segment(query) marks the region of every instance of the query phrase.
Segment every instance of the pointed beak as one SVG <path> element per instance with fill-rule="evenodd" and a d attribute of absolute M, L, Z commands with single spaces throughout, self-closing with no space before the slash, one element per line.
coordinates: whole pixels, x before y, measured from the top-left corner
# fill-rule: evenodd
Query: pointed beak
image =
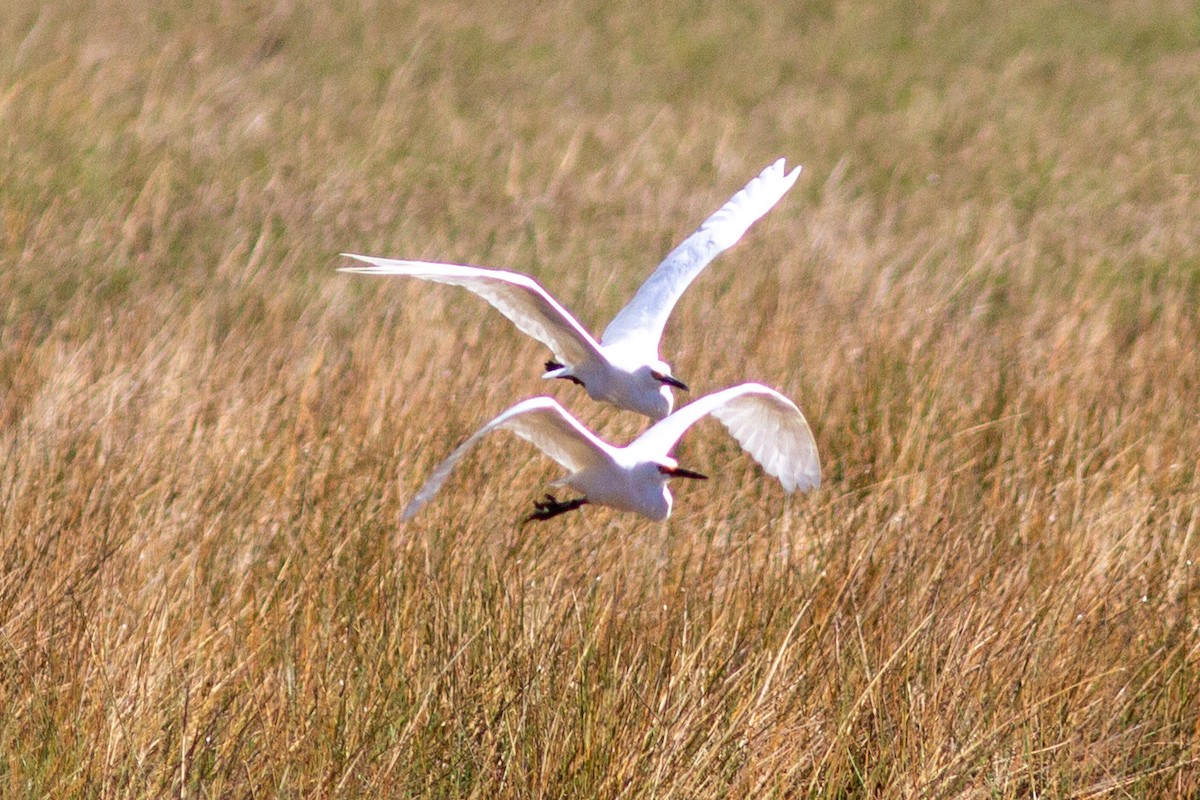
<path fill-rule="evenodd" d="M 690 392 L 689 387 L 682 381 L 670 375 L 661 375 L 658 379 L 663 383 L 672 386 L 685 392 Z"/>
<path fill-rule="evenodd" d="M 671 477 L 680 478 L 684 478 L 700 480 L 707 480 L 708 476 L 701 473 L 689 470 L 679 467 L 671 467 L 663 465 L 658 468 L 660 472 Z"/>

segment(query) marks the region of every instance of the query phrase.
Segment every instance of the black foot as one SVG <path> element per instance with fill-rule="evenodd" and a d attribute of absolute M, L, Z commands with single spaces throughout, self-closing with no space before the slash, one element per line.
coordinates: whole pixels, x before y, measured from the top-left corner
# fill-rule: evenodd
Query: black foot
<path fill-rule="evenodd" d="M 551 371 L 563 368 L 564 365 L 552 360 L 547 360 L 545 363 L 545 367 L 546 371 Z M 566 379 L 579 386 L 584 386 L 584 383 L 576 377 L 571 375 L 567 375 L 565 376 L 559 376 L 563 379 Z"/>
<path fill-rule="evenodd" d="M 565 513 L 579 508 L 589 502 L 585 496 L 564 501 L 559 501 L 552 495 L 546 494 L 543 501 L 534 501 L 535 511 L 524 518 L 523 524 L 532 521 L 544 521 Z"/>

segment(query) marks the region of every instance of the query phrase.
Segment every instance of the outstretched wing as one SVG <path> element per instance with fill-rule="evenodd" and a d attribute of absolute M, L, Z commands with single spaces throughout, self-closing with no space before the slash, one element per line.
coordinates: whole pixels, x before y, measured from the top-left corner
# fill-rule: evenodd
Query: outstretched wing
<path fill-rule="evenodd" d="M 601 338 L 603 344 L 643 348 L 656 354 L 665 324 L 676 302 L 694 279 L 717 255 L 737 242 L 751 225 L 773 207 L 796 181 L 801 170 L 800 166 L 785 174 L 785 160 L 781 158 L 765 169 L 704 222 L 699 229 L 667 255 L 656 270 L 606 328 Z"/>
<path fill-rule="evenodd" d="M 512 321 L 521 331 L 549 347 L 557 359 L 565 364 L 578 366 L 599 355 L 599 345 L 577 320 L 533 279 L 519 273 L 459 265 L 383 258 L 343 253 L 342 255 L 372 265 L 365 267 L 344 267 L 338 271 L 362 274 L 407 276 L 465 288 L 482 298 Z"/>
<path fill-rule="evenodd" d="M 746 383 L 705 396 L 685 406 L 654 425 L 629 445 L 629 449 L 637 448 L 643 459 L 659 458 L 667 454 L 690 427 L 704 416 L 711 414 L 721 421 L 744 449 L 772 476 L 778 478 L 788 492 L 813 489 L 820 485 L 820 463 L 816 445 L 805 417 L 794 403 L 779 393 L 760 384 Z"/>
<path fill-rule="evenodd" d="M 548 397 L 536 397 L 514 405 L 490 421 L 460 445 L 435 469 L 430 477 L 406 507 L 401 516 L 402 521 L 411 519 L 427 501 L 433 497 L 458 463 L 484 436 L 497 429 L 508 429 L 535 445 L 557 462 L 573 472 L 612 459 L 610 446 L 592 434 L 554 400 Z"/>

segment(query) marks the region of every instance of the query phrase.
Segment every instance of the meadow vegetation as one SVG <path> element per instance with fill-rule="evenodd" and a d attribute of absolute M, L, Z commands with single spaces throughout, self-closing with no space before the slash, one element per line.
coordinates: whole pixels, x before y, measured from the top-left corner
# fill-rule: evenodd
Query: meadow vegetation
<path fill-rule="evenodd" d="M 8 0 L 0 24 L 0 788 L 3 798 L 316 797 L 560 798 L 1196 796 L 1200 788 L 1200 14 L 1188 1 L 996 2 L 379 3 Z M 670 247 L 778 155 L 806 166 L 795 189 L 685 294 L 667 329 L 663 352 L 697 395 L 750 379 L 779 388 L 806 411 L 822 452 L 826 484 L 812 495 L 785 496 L 713 421 L 698 426 L 680 448 L 680 462 L 713 478 L 676 487 L 676 513 L 663 525 L 597 508 L 522 529 L 518 523 L 558 470 L 524 442 L 498 435 L 475 452 L 416 521 L 399 526 L 402 505 L 452 446 L 512 402 L 549 391 L 604 435 L 625 440 L 645 423 L 538 377 L 545 352 L 464 291 L 336 274 L 339 250 L 510 267 L 533 275 L 598 330 Z"/>

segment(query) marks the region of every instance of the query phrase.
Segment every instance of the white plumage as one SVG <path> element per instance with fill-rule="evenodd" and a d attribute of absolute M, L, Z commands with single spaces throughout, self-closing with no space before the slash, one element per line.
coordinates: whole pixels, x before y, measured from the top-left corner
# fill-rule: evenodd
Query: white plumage
<path fill-rule="evenodd" d="M 702 397 L 658 422 L 625 447 L 613 446 L 595 436 L 550 397 L 538 397 L 518 403 L 494 418 L 459 446 L 442 462 L 404 510 L 401 518 L 408 521 L 434 496 L 463 457 L 488 433 L 505 428 L 528 440 L 571 472 L 553 484 L 579 490 L 584 497 L 562 503 L 549 496 L 529 518 L 546 519 L 589 502 L 638 513 L 655 520 L 667 519 L 673 504 L 667 483 L 671 477 L 704 477 L 683 469 L 668 454 L 687 430 L 704 416 L 711 414 L 722 422 L 742 447 L 771 475 L 779 479 L 787 492 L 814 489 L 821 483 L 818 451 L 805 417 L 793 402 L 770 388 L 749 382 Z"/>
<path fill-rule="evenodd" d="M 370 266 L 341 268 L 346 273 L 408 276 L 466 288 L 491 304 L 526 334 L 545 344 L 554 353 L 555 362 L 547 362 L 546 378 L 562 378 L 580 382 L 591 397 L 660 420 L 673 410 L 672 386 L 686 390 L 687 386 L 672 376 L 670 366 L 659 358 L 659 345 L 665 323 L 678 299 L 703 268 L 724 250 L 736 243 L 751 225 L 773 207 L 795 182 L 802 167 L 786 172 L 782 157 L 764 170 L 703 223 L 699 229 L 673 250 L 606 328 L 599 342 L 532 278 L 518 273 L 468 266 L 343 254 Z"/>

